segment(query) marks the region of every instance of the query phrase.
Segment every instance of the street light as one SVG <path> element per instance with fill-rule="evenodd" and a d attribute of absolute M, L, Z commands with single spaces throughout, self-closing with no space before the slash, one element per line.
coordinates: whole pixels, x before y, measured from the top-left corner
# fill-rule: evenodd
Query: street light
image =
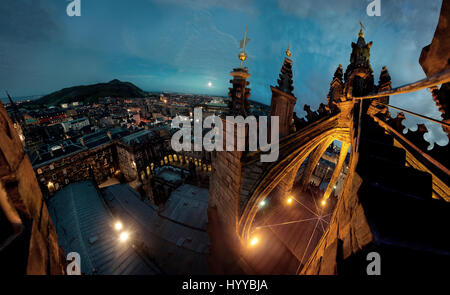
<path fill-rule="evenodd" d="M 258 237 L 254 237 L 250 242 L 250 246 L 252 246 L 252 247 L 258 244 L 259 240 Z"/>
<path fill-rule="evenodd" d="M 326 200 L 325 199 L 323 200 L 322 201 L 321 203 L 323 207 L 324 206 L 326 205 Z"/>
<path fill-rule="evenodd" d="M 287 200 L 288 205 L 289 204 L 292 204 L 293 200 L 292 196 L 291 198 L 290 196 Z"/>
<path fill-rule="evenodd" d="M 121 232 L 119 236 L 119 240 L 122 242 L 124 242 L 128 240 L 129 238 L 129 234 L 126 232 Z"/>
<path fill-rule="evenodd" d="M 264 200 L 263 199 L 260 203 L 260 207 L 262 207 L 266 205 L 266 201 Z"/>
<path fill-rule="evenodd" d="M 123 228 L 123 224 L 119 221 L 117 221 L 114 226 L 115 230 L 119 231 Z"/>

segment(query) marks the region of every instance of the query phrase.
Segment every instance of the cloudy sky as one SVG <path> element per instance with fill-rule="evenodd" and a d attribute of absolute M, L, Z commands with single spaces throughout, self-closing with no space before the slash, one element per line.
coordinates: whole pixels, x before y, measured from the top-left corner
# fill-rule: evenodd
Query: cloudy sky
<path fill-rule="evenodd" d="M 44 94 L 69 86 L 109 81 L 115 78 L 133 83 L 146 91 L 173 91 L 222 95 L 226 95 L 230 79 L 229 72 L 240 63 L 237 58 L 239 42 L 247 25 L 250 42 L 247 48 L 248 58 L 246 64 L 251 74 L 252 99 L 269 104 L 271 95 L 269 86 L 275 84 L 282 64 L 285 50 L 289 43 L 293 52 L 294 92 L 298 100 L 296 111 L 303 115 L 303 104 L 310 104 L 314 110 L 325 99 L 336 67 L 340 64 L 346 67 L 349 62 L 352 41 L 356 41 L 361 20 L 367 28 L 365 41 L 372 41 L 371 62 L 377 82 L 382 65 L 388 67 L 394 87 L 425 78 L 418 61 L 421 49 L 431 42 L 438 20 L 442 0 L 381 0 L 381 16 L 370 17 L 365 13 L 370 0 L 257 0 L 81 0 L 81 17 L 69 17 L 66 13 L 67 0 L 2 0 L 0 6 L 0 89 L 7 89 L 15 97 Z M 439 119 L 440 115 L 427 90 L 416 93 L 392 97 L 391 104 Z M 429 141 L 444 145 L 449 141 L 439 126 L 426 122 L 430 132 L 424 136 Z M 403 124 L 414 130 L 418 121 L 409 115 Z"/>

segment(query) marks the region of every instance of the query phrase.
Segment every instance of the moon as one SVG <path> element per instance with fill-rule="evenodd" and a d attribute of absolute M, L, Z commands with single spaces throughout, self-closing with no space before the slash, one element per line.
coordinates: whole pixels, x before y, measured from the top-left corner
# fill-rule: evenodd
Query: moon
<path fill-rule="evenodd" d="M 212 82 L 210 80 L 207 85 L 209 86 L 207 87 L 212 87 Z"/>

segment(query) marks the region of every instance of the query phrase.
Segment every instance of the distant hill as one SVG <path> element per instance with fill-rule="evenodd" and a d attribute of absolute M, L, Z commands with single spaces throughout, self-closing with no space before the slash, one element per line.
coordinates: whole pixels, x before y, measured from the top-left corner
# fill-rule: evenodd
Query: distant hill
<path fill-rule="evenodd" d="M 57 105 L 64 103 L 70 103 L 76 101 L 87 103 L 94 101 L 102 97 L 121 97 L 140 98 L 144 97 L 148 94 L 130 82 L 122 82 L 116 79 L 115 79 L 107 83 L 100 83 L 91 85 L 68 87 L 44 96 L 32 102 L 33 104 L 48 105 L 46 106 Z"/>

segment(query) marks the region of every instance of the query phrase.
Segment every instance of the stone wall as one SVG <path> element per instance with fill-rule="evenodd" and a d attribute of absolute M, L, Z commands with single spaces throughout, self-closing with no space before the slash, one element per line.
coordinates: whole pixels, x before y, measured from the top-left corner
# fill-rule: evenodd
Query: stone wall
<path fill-rule="evenodd" d="M 232 229 L 235 232 L 238 220 L 239 204 L 241 185 L 242 165 L 241 160 L 243 151 L 216 151 L 212 157 L 212 168 L 210 180 L 209 203 L 209 207 L 217 208 L 221 222 Z M 224 139 L 224 146 L 226 146 L 226 142 L 227 132 L 230 136 L 234 136 L 234 144 L 237 145 L 237 128 L 233 128 L 233 124 L 223 119 L 223 126 L 225 126 Z"/>
<path fill-rule="evenodd" d="M 276 88 L 271 86 L 272 95 L 271 104 L 271 110 L 270 116 L 279 116 L 279 132 L 281 138 L 291 133 L 293 120 L 293 111 L 296 103 L 296 99 L 295 97 L 284 92 Z"/>
<path fill-rule="evenodd" d="M 21 142 L 3 105 L 0 102 L 0 192 L 2 201 L 0 208 L 2 215 L 0 232 L 10 232 L 10 237 L 2 237 L 0 255 L 0 267 L 2 272 L 21 274 L 63 274 L 65 266 L 64 252 L 58 246 L 56 233 L 42 197 L 42 194 L 29 159 L 25 153 Z"/>

